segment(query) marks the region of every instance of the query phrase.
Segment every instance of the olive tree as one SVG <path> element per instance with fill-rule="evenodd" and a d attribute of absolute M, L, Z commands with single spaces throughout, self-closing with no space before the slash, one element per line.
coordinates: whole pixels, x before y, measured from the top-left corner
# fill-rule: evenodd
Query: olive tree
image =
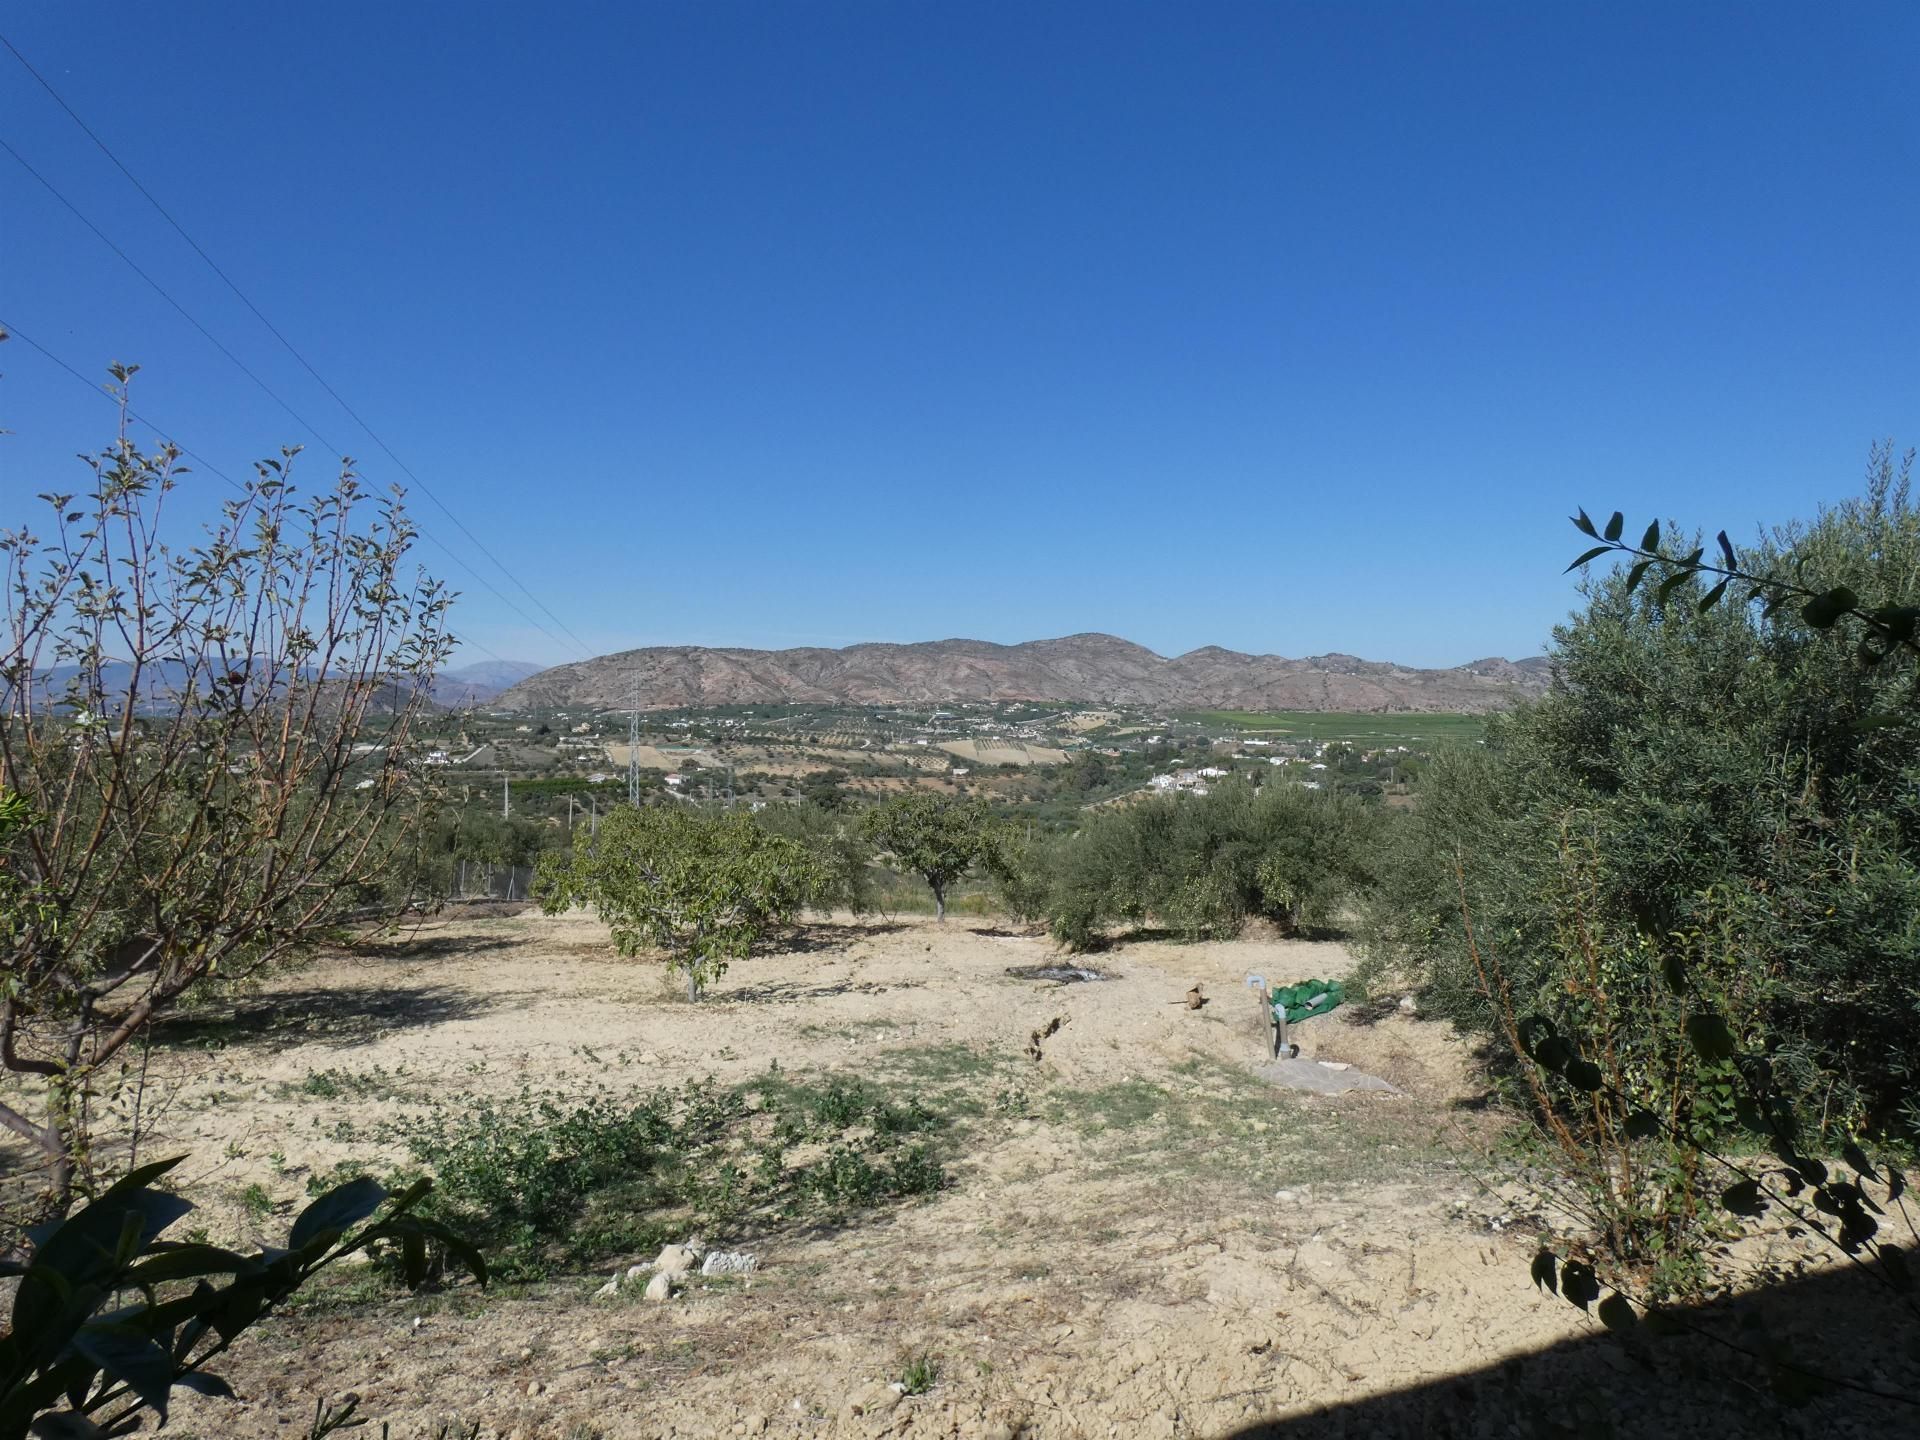
<path fill-rule="evenodd" d="M 294 450 L 258 464 L 256 474 L 199 530 L 175 522 L 169 504 L 186 472 L 174 447 L 144 452 L 126 433 L 123 389 L 132 369 L 116 367 L 124 411 L 118 439 L 89 459 L 84 492 L 46 494 L 47 530 L 0 529 L 6 629 L 0 637 L 0 789 L 7 793 L 0 843 L 0 1064 L 29 1083 L 0 1100 L 0 1123 L 31 1144 L 46 1164 L 53 1209 L 66 1211 L 77 1183 L 93 1188 L 90 1112 L 97 1076 L 161 1014 L 211 977 L 239 979 L 315 945 L 372 892 L 424 809 L 428 772 L 415 764 L 415 737 L 433 675 L 453 644 L 444 626 L 448 594 L 408 563 L 415 535 L 396 494 L 373 500 L 350 468 L 310 495 L 293 484 Z"/>
<path fill-rule="evenodd" d="M 934 896 L 937 919 L 944 921 L 947 890 L 978 862 L 983 862 L 996 850 L 999 828 L 984 804 L 930 793 L 907 793 L 874 806 L 862 818 L 862 829 L 871 843 L 892 854 L 900 866 L 923 877 Z"/>
<path fill-rule="evenodd" d="M 670 966 L 685 973 L 689 1001 L 697 999 L 702 986 L 720 977 L 731 960 L 746 958 L 773 927 L 791 922 L 804 909 L 819 903 L 830 888 L 830 876 L 802 843 L 766 832 L 747 812 L 712 814 L 677 808 L 621 807 L 600 820 L 597 833 L 577 832 L 570 851 L 545 853 L 539 861 L 533 895 L 550 915 L 584 903 L 610 925 L 615 943 L 625 956 L 650 947 L 665 951 Z"/>

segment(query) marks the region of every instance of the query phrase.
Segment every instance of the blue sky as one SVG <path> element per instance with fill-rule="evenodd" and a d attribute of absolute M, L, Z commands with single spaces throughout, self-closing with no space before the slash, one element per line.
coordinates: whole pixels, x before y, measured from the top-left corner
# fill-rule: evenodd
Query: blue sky
<path fill-rule="evenodd" d="M 1113 631 L 1169 654 L 1206 644 L 1297 655 L 1337 650 L 1428 665 L 1536 652 L 1571 604 L 1574 504 L 1750 532 L 1852 492 L 1874 439 L 1920 440 L 1919 124 L 1911 100 L 1920 7 L 1893 5 L 1249 4 L 411 4 L 76 6 L 10 5 L 3 31 L 438 496 L 593 652 L 656 643 L 776 645 Z M 87 373 L 138 360 L 136 407 L 231 474 L 286 442 L 321 448 L 5 154 L 0 152 L 0 317 Z M 395 469 L 4 51 L 0 52 L 0 133 L 375 481 Z M 74 454 L 109 438 L 108 407 L 19 342 L 1 347 L 0 525 L 20 522 L 36 492 L 78 483 Z M 555 635 L 542 634 L 432 546 L 422 554 L 464 592 L 459 626 L 494 655 L 558 662 L 580 651 L 423 498 L 420 521 Z"/>

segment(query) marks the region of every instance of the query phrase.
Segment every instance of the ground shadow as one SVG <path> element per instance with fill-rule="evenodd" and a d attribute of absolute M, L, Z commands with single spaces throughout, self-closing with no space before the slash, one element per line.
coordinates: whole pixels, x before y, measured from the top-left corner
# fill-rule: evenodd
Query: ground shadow
<path fill-rule="evenodd" d="M 215 1007 L 162 1016 L 153 1023 L 152 1036 L 156 1045 L 183 1048 L 277 1046 L 289 1039 L 344 1048 L 367 1043 L 385 1034 L 472 1018 L 511 996 L 478 996 L 450 987 L 424 985 L 280 991 Z"/>
<path fill-rule="evenodd" d="M 1684 1333 L 1654 1336 L 1644 1324 L 1622 1336 L 1595 1325 L 1590 1334 L 1494 1365 L 1392 1392 L 1216 1433 L 1216 1440 L 1327 1440 L 1331 1437 L 1417 1437 L 1428 1440 L 1489 1436 L 1600 1435 L 1625 1439 L 1679 1435 L 1749 1436 L 1913 1433 L 1920 1428 L 1920 1362 L 1914 1351 L 1920 1323 L 1872 1274 L 1852 1267 L 1775 1284 L 1745 1295 L 1673 1312 Z"/>
<path fill-rule="evenodd" d="M 769 949 L 768 954 L 807 953 L 844 947 L 863 938 L 894 933 L 907 928 L 905 922 L 883 921 L 878 923 L 819 922 L 797 926 L 782 936 L 777 947 Z"/>
<path fill-rule="evenodd" d="M 478 954 L 517 946 L 521 941 L 511 937 L 479 937 L 436 934 L 431 935 L 405 933 L 398 935 L 359 942 L 339 954 L 346 961 L 384 962 L 441 959 Z"/>
<path fill-rule="evenodd" d="M 775 981 L 743 986 L 722 992 L 710 992 L 713 1002 L 725 1004 L 775 1003 L 834 997 L 851 994 L 879 995 L 904 990 L 923 988 L 926 982 L 916 980 L 889 984 L 849 981 L 834 984 L 810 985 L 795 981 Z"/>

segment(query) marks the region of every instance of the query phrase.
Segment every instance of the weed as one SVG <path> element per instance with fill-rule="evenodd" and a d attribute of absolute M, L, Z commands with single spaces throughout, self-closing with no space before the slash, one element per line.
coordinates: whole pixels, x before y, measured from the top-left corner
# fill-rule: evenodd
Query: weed
<path fill-rule="evenodd" d="M 300 1082 L 283 1083 L 273 1087 L 273 1094 L 279 1099 L 312 1098 L 331 1100 L 346 1098 L 371 1099 L 389 1099 L 405 1095 L 401 1080 L 405 1070 L 391 1072 L 377 1066 L 365 1072 L 353 1072 L 331 1068 L 319 1071 L 310 1070 Z"/>
<path fill-rule="evenodd" d="M 257 1220 L 266 1218 L 273 1212 L 275 1205 L 271 1195 L 262 1184 L 255 1182 L 249 1184 L 241 1190 L 237 1198 L 238 1202 L 250 1217 Z"/>
<path fill-rule="evenodd" d="M 908 1361 L 902 1373 L 901 1380 L 906 1395 L 915 1396 L 924 1394 L 931 1390 L 938 1377 L 939 1367 L 930 1355 L 922 1354 Z"/>
<path fill-rule="evenodd" d="M 510 1279 L 537 1278 L 559 1267 L 585 1268 L 608 1256 L 641 1253 L 695 1227 L 714 1238 L 750 1224 L 757 1232 L 783 1220 L 827 1217 L 939 1190 L 948 1178 L 933 1140 L 943 1121 L 917 1097 L 898 1102 L 861 1080 L 838 1078 L 809 1086 L 771 1069 L 751 1086 L 722 1087 L 709 1078 L 634 1098 L 525 1090 L 510 1100 L 464 1095 L 438 1100 L 422 1115 L 391 1121 L 375 1133 L 404 1147 L 414 1163 L 396 1182 L 431 1173 L 437 1183 L 431 1206 L 482 1244 L 497 1272 Z"/>

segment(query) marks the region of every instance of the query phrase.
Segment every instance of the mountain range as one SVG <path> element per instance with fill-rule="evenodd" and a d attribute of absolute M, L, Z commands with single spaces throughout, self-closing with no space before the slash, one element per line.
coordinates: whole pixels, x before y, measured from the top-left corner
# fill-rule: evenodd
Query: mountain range
<path fill-rule="evenodd" d="M 750 704 L 910 704 L 1013 700 L 1118 703 L 1175 709 L 1480 712 L 1504 708 L 1546 688 L 1550 664 L 1543 656 L 1514 661 L 1493 657 L 1446 669 L 1423 669 L 1335 654 L 1293 659 L 1207 647 L 1169 658 L 1115 636 L 1087 633 L 1010 645 L 960 639 L 916 643 L 774 650 L 680 646 L 635 649 L 553 667 L 514 683 L 491 699 L 499 709 L 564 708 L 643 709 Z"/>

